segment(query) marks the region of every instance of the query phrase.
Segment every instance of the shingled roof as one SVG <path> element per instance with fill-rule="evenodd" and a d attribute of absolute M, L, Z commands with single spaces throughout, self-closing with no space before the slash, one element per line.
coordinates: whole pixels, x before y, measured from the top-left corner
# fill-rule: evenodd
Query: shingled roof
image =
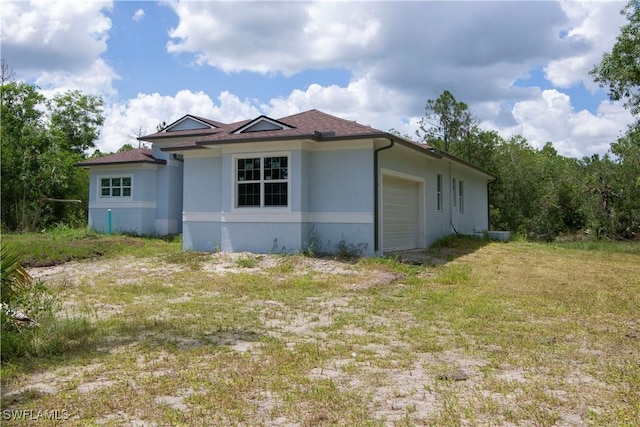
<path fill-rule="evenodd" d="M 90 159 L 77 163 L 76 166 L 86 167 L 89 166 L 108 165 L 115 164 L 138 163 L 166 164 L 166 160 L 158 159 L 153 156 L 153 151 L 150 149 L 143 148 L 133 149 L 134 150 L 125 151 L 92 159 Z"/>
<path fill-rule="evenodd" d="M 284 124 L 288 128 L 241 132 L 237 131 L 251 125 L 253 120 L 245 120 L 221 126 L 216 133 L 175 144 L 163 149 L 167 151 L 173 151 L 197 148 L 205 146 L 238 142 L 246 142 L 291 139 L 309 138 L 317 140 L 344 139 L 364 137 L 382 137 L 389 136 L 386 132 L 367 126 L 324 113 L 318 110 L 314 109 L 275 120 L 264 116 L 258 117 L 255 121 L 266 119 L 272 122 Z"/>
<path fill-rule="evenodd" d="M 165 138 L 187 137 L 191 137 L 195 138 L 200 137 L 214 133 L 220 132 L 220 129 L 226 127 L 228 124 L 190 114 L 186 114 L 186 115 L 166 126 L 161 130 L 152 134 L 139 137 L 138 140 L 151 142 Z M 188 119 L 192 119 L 206 126 L 202 128 L 187 129 L 181 130 L 171 130 L 174 126 L 183 121 Z"/>

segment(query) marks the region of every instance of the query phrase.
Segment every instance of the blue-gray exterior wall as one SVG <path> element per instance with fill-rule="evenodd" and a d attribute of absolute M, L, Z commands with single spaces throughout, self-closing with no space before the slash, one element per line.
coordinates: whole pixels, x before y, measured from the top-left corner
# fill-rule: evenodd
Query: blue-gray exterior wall
<path fill-rule="evenodd" d="M 109 210 L 111 210 L 111 231 L 115 233 L 120 232 L 132 233 L 145 235 L 156 234 L 155 225 L 157 199 L 156 184 L 156 166 L 142 168 L 131 165 L 126 167 L 96 167 L 91 169 L 90 174 L 89 205 L 89 227 L 105 234 L 109 231 Z M 122 197 L 104 198 L 100 196 L 100 179 L 104 177 L 121 177 L 129 175 L 132 179 L 132 197 Z"/>
<path fill-rule="evenodd" d="M 222 210 L 222 156 L 213 156 L 215 157 L 184 158 L 184 178 L 183 217 L 183 247 L 188 250 L 207 251 L 221 250 L 221 230 L 219 218 L 217 215 L 212 218 L 213 214 L 219 214 Z"/>
<path fill-rule="evenodd" d="M 157 202 L 155 218 L 155 232 L 160 235 L 176 234 L 182 232 L 182 223 L 181 219 L 183 206 L 183 162 L 170 153 L 163 152 L 158 147 L 154 147 L 153 154 L 155 158 L 164 160 L 168 163 L 157 168 L 156 186 Z"/>
<path fill-rule="evenodd" d="M 89 227 L 104 233 L 109 232 L 109 209 L 111 209 L 111 231 L 150 235 L 163 235 L 180 233 L 182 229 L 183 187 L 183 162 L 172 154 L 161 151 L 159 146 L 154 146 L 153 154 L 156 159 L 166 160 L 166 164 L 137 163 L 114 165 L 98 165 L 90 167 L 89 220 Z M 106 198 L 100 197 L 100 177 L 132 176 L 132 196 Z"/>
<path fill-rule="evenodd" d="M 261 208 L 249 209 L 236 207 L 234 197 L 234 163 L 238 156 L 264 155 L 269 152 L 230 152 L 213 154 L 209 157 L 185 157 L 184 181 L 183 246 L 188 250 L 250 251 L 260 253 L 275 251 L 295 252 L 305 250 L 312 244 L 315 251 L 336 251 L 341 241 L 343 246 L 360 250 L 363 255 L 373 255 L 373 158 L 372 143 L 361 148 L 317 151 L 302 148 L 272 151 L 276 153 L 286 152 L 289 156 L 289 184 L 290 200 L 288 208 Z"/>
<path fill-rule="evenodd" d="M 445 157 L 439 159 L 432 157 L 418 154 L 415 150 L 396 145 L 393 149 L 379 152 L 380 177 L 384 172 L 404 174 L 424 180 L 424 218 L 419 219 L 424 223 L 425 235 L 420 247 L 428 247 L 438 239 L 457 232 L 461 234 L 471 234 L 488 229 L 488 203 L 486 187 L 488 177 L 475 170 Z M 456 184 L 461 178 L 464 182 L 465 191 L 464 198 L 464 212 L 460 212 L 457 206 L 453 207 L 452 199 L 453 191 L 451 187 L 452 178 L 456 178 Z M 436 190 L 438 174 L 442 175 L 442 210 L 437 209 L 437 194 Z"/>

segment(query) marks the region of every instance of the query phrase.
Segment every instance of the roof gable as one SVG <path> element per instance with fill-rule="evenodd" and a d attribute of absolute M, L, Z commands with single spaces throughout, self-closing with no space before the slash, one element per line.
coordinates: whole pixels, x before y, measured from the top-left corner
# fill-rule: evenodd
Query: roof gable
<path fill-rule="evenodd" d="M 279 121 L 270 118 L 266 116 L 262 115 L 237 129 L 231 132 L 233 134 L 238 134 L 252 132 L 266 131 L 281 130 L 287 130 L 293 128 Z"/>
<path fill-rule="evenodd" d="M 185 115 L 180 119 L 169 125 L 162 131 L 167 132 L 171 132 L 189 130 L 214 129 L 219 127 L 214 124 L 210 121 L 206 120 L 190 115 Z"/>

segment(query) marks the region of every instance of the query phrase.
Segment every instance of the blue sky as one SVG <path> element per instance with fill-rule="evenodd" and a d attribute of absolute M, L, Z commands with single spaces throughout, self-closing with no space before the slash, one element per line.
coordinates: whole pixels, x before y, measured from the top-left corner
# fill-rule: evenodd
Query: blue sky
<path fill-rule="evenodd" d="M 48 95 L 69 88 L 104 96 L 106 121 L 98 145 L 102 151 L 111 151 L 133 141 L 135 133 L 152 133 L 159 122 L 171 122 L 188 113 L 226 122 L 249 118 L 264 114 L 277 118 L 313 108 L 386 130 L 392 128 L 413 135 L 426 103 L 447 89 L 470 106 L 483 128 L 499 131 L 503 136 L 522 135 L 538 148 L 550 140 L 561 154 L 579 157 L 604 152 L 632 119 L 620 105 L 610 102 L 587 73 L 613 45 L 625 18 L 618 13 L 625 3 L 617 1 L 520 1 L 308 2 L 108 1 L 54 0 L 45 2 L 3 1 L 1 34 L 2 56 L 16 72 L 16 78 L 39 85 Z"/>

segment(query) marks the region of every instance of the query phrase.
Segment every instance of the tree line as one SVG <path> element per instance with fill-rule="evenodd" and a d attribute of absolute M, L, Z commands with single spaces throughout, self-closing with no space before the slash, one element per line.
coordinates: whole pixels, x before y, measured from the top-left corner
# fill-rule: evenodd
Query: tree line
<path fill-rule="evenodd" d="M 577 159 L 559 155 L 550 141 L 541 150 L 533 147 L 519 134 L 506 139 L 494 131 L 480 129 L 472 111 L 449 91 L 445 91 L 436 99 L 428 100 L 416 135 L 419 140 L 494 173 L 498 178 L 490 187 L 490 224 L 493 229 L 510 230 L 535 239 L 549 240 L 565 234 L 586 233 L 598 238 L 640 239 L 640 36 L 640 0 L 632 0 L 621 10 L 629 21 L 621 30 L 614 47 L 591 71 L 594 80 L 607 89 L 611 99 L 623 101 L 636 119 L 621 137 L 611 143 L 608 153 Z M 2 64 L 0 133 L 1 153 L 1 210 L 2 230 L 29 231 L 62 223 L 71 226 L 85 226 L 87 221 L 88 179 L 87 172 L 73 166 L 86 157 L 88 149 L 94 149 L 103 121 L 103 98 L 69 90 L 48 100 L 35 85 L 13 81 L 11 71 L 3 59 Z M 133 148 L 129 143 L 122 150 Z M 96 150 L 92 156 L 103 154 Z"/>
<path fill-rule="evenodd" d="M 467 117 L 473 117 L 465 103 L 456 101 L 452 94 L 446 91 L 435 102 L 427 102 L 427 113 L 417 134 L 421 141 L 458 157 L 495 174 L 498 178 L 489 186 L 490 223 L 492 229 L 510 230 L 536 240 L 552 240 L 562 235 L 582 233 L 599 238 L 636 239 L 640 236 L 640 133 L 636 125 L 630 126 L 625 135 L 610 145 L 610 150 L 602 156 L 597 154 L 579 159 L 559 155 L 550 141 L 537 150 L 524 137 L 517 135 L 505 139 L 494 131 L 480 130 L 474 120 L 466 121 L 450 115 L 454 109 L 452 104 Z M 458 127 L 461 122 L 472 126 Z M 439 122 L 435 126 L 424 123 Z"/>
<path fill-rule="evenodd" d="M 598 238 L 627 239 L 640 239 L 640 1 L 632 0 L 620 11 L 629 21 L 622 29 L 614 46 L 591 71 L 594 80 L 607 90 L 611 100 L 623 101 L 636 120 L 621 137 L 611 143 L 608 153 L 577 159 L 559 155 L 550 141 L 541 149 L 533 148 L 526 139 L 518 135 L 503 139 L 497 132 L 480 129 L 473 113 L 465 103 L 457 100 L 451 92 L 445 90 L 438 98 L 428 100 L 416 136 L 422 142 L 454 155 L 495 174 L 498 178 L 490 186 L 490 222 L 492 229 L 512 230 L 533 239 L 551 240 L 565 234 L 585 233 Z"/>

